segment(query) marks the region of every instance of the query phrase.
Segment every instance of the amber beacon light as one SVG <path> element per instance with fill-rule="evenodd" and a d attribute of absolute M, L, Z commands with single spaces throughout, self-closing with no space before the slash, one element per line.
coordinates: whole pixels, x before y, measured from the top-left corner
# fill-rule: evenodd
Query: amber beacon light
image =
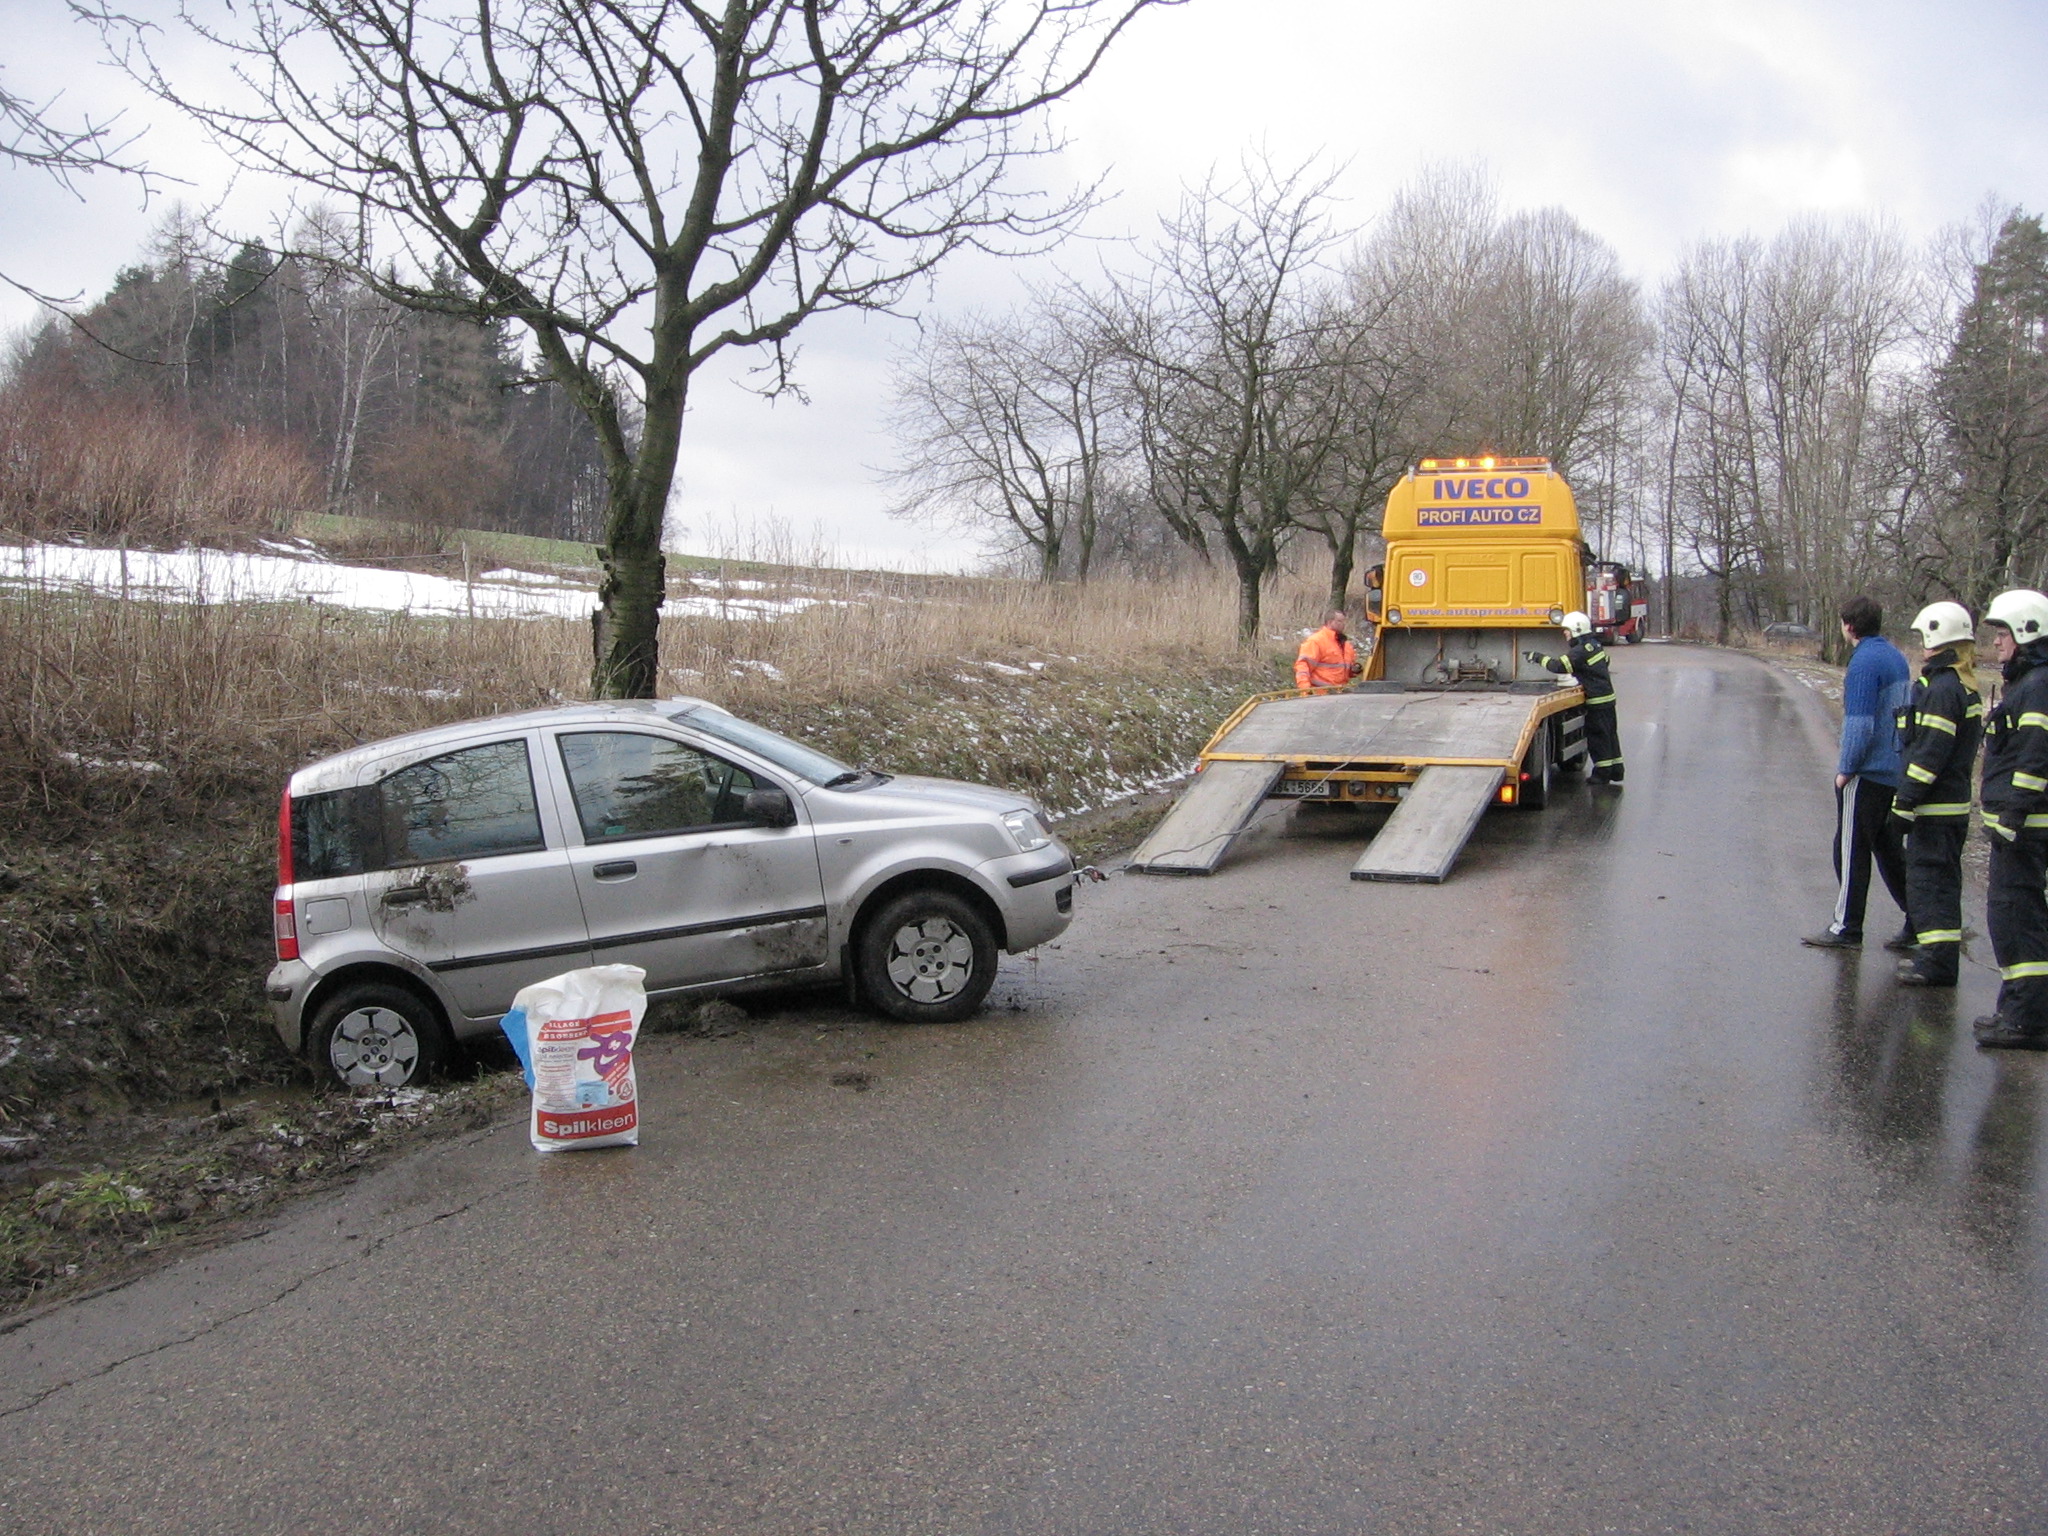
<path fill-rule="evenodd" d="M 1508 457 L 1486 456 L 1469 458 L 1424 458 L 1419 461 L 1418 470 L 1426 472 L 1456 470 L 1530 469 L 1548 471 L 1551 463 L 1546 457 Z"/>

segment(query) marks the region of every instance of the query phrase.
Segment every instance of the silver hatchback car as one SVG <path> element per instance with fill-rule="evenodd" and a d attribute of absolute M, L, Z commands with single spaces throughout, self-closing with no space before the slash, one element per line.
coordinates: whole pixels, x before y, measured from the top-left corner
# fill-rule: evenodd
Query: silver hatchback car
<path fill-rule="evenodd" d="M 1018 954 L 1058 936 L 1071 920 L 1075 864 L 1029 799 L 983 786 L 856 769 L 699 699 L 580 704 L 438 728 L 360 747 L 295 772 L 281 803 L 275 921 L 277 960 L 266 985 L 284 1043 L 345 1085 L 401 1086 L 427 1074 L 456 1039 L 492 1034 L 519 987 L 585 964 L 624 962 L 644 967 L 651 997 L 846 978 L 870 1005 L 899 1021 L 954 1021 L 975 1011 L 993 984 L 999 950 Z"/>

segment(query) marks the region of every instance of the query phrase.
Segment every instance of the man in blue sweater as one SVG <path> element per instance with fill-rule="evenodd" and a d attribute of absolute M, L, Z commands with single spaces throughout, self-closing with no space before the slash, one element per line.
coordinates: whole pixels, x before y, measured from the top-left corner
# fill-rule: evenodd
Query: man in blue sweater
<path fill-rule="evenodd" d="M 1861 947 L 1872 860 L 1901 912 L 1907 907 L 1899 825 L 1890 814 L 1902 770 L 1895 718 L 1910 692 L 1911 670 L 1902 653 L 1881 635 L 1881 606 L 1865 595 L 1844 602 L 1839 614 L 1844 638 L 1854 646 L 1844 682 L 1844 715 L 1836 779 L 1838 817 L 1833 859 L 1839 887 L 1833 919 L 1827 930 L 1803 938 L 1802 943 L 1818 948 L 1853 949 Z M 1886 943 L 1886 948 L 1905 950 L 1913 943 L 1909 928 Z"/>

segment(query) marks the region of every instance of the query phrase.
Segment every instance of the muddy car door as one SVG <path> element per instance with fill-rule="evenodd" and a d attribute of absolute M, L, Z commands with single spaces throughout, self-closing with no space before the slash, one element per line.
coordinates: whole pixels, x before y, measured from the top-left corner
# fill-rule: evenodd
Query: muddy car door
<path fill-rule="evenodd" d="M 372 922 L 384 944 L 431 969 L 469 1019 L 502 1015 L 520 986 L 591 963 L 587 930 L 560 826 L 537 792 L 532 760 L 535 738 L 527 735 L 465 747 L 407 765 L 380 778 L 365 798 L 373 865 L 369 900 Z"/>
<path fill-rule="evenodd" d="M 598 963 L 625 962 L 645 967 L 650 990 L 817 967 L 827 959 L 826 912 L 813 832 L 798 796 L 766 774 L 671 736 L 638 729 L 556 732 L 556 753 L 582 840 L 569 853 Z"/>

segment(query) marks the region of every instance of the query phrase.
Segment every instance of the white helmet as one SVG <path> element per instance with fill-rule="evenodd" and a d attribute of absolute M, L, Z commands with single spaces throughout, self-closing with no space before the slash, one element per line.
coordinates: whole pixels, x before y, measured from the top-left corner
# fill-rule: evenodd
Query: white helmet
<path fill-rule="evenodd" d="M 2048 596 L 2030 589 L 2014 589 L 2001 593 L 1992 599 L 1985 613 L 1985 622 L 1999 624 L 2010 630 L 2017 642 L 2023 645 L 2048 637 Z"/>
<path fill-rule="evenodd" d="M 1578 611 L 1573 611 L 1565 614 L 1561 621 L 1561 626 L 1567 637 L 1580 637 L 1591 633 L 1593 628 L 1591 621 L 1585 613 Z"/>
<path fill-rule="evenodd" d="M 1941 601 L 1927 606 L 1915 617 L 1910 626 L 1919 638 L 1924 648 L 1930 651 L 1949 645 L 1974 640 L 1976 627 L 1967 609 L 1954 601 Z"/>

